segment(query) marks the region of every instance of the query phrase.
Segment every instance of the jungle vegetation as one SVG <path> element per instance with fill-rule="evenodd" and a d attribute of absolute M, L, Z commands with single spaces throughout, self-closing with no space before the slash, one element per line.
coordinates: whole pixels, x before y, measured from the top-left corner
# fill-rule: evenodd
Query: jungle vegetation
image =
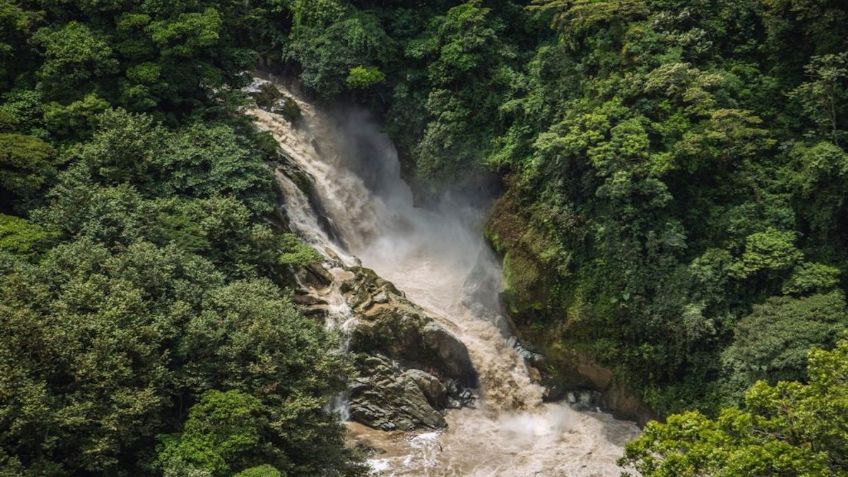
<path fill-rule="evenodd" d="M 313 257 L 283 231 L 268 224 L 276 198 L 270 167 L 277 151 L 240 113 L 248 71 L 263 65 L 296 76 L 318 101 L 354 101 L 378 112 L 399 149 L 407 178 L 424 198 L 489 170 L 503 178 L 503 195 L 494 208 L 487 235 L 502 257 L 508 286 L 504 298 L 527 342 L 548 357 L 546 373 L 555 378 L 559 363 L 578 353 L 606 366 L 664 419 L 631 446 L 625 459 L 645 475 L 847 475 L 848 400 L 845 344 L 848 229 L 848 7 L 839 0 L 396 0 L 102 1 L 0 0 L 0 371 L 0 473 L 7 475 L 353 475 L 362 470 L 342 444 L 342 429 L 321 405 L 343 386 L 348 364 L 332 350 L 334 338 L 300 315 L 289 301 L 292 257 Z"/>

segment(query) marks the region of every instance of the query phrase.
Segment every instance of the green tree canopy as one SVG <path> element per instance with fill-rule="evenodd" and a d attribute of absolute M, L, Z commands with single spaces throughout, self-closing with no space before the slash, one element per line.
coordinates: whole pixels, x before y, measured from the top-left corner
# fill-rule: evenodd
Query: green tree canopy
<path fill-rule="evenodd" d="M 848 475 L 848 399 L 848 341 L 842 339 L 833 351 L 815 349 L 809 354 L 809 384 L 785 381 L 770 385 L 760 380 L 745 393 L 745 409 L 724 408 L 717 419 L 710 419 L 696 411 L 670 416 L 666 423 L 652 422 L 645 429 L 644 434 L 628 445 L 622 463 L 631 466 L 645 477 L 678 477 L 748 475 L 791 475 L 817 477 Z"/>

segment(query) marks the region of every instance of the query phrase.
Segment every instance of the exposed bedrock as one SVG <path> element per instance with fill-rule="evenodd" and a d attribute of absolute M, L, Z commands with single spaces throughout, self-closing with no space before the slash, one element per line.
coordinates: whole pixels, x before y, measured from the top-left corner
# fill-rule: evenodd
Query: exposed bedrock
<path fill-rule="evenodd" d="M 358 377 L 352 383 L 349 393 L 351 419 L 374 428 L 385 430 L 409 430 L 417 428 L 439 428 L 445 426 L 443 414 L 446 409 L 474 405 L 474 397 L 470 390 L 477 386 L 477 376 L 466 347 L 456 336 L 437 322 L 422 309 L 409 301 L 393 284 L 379 277 L 372 270 L 361 267 L 346 267 L 343 272 L 331 273 L 318 264 L 302 268 L 299 274 L 304 288 L 295 298 L 306 314 L 317 317 L 327 312 L 326 293 L 332 288 L 337 289 L 350 307 L 355 319 L 348 331 L 348 351 L 354 355 Z"/>

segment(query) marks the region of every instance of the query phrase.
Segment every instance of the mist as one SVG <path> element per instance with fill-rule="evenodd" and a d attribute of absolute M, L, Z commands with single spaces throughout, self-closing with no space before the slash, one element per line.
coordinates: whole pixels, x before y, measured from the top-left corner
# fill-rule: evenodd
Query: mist
<path fill-rule="evenodd" d="M 429 196 L 424 206 L 417 206 L 412 190 L 403 179 L 396 148 L 368 111 L 352 106 L 338 106 L 324 113 L 331 131 L 309 131 L 321 139 L 318 147 L 322 155 L 334 168 L 332 182 L 344 184 L 344 191 L 325 183 L 316 189 L 322 203 L 325 209 L 332 210 L 340 202 L 352 205 L 336 211 L 331 222 L 337 235 L 351 254 L 405 291 L 413 301 L 440 314 L 458 313 L 457 307 L 473 308 L 478 316 L 492 322 L 506 337 L 512 334 L 510 322 L 501 308 L 499 296 L 502 287 L 500 264 L 484 238 L 483 230 L 487 213 L 497 193 L 496 182 L 482 175 L 472 183 L 455 185 L 436 196 Z"/>

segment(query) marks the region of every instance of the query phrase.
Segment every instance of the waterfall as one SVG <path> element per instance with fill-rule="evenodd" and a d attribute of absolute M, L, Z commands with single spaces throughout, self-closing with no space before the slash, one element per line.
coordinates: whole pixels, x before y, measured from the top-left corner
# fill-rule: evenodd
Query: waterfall
<path fill-rule="evenodd" d="M 617 476 L 621 471 L 614 462 L 621 456 L 623 443 L 639 433 L 635 425 L 598 412 L 579 412 L 564 404 L 542 404 L 544 389 L 536 383 L 511 333 L 510 321 L 500 308 L 498 297 L 501 273 L 498 262 L 481 236 L 485 211 L 462 194 L 446 194 L 439 203 L 425 209 L 415 207 L 409 187 L 402 181 L 397 154 L 390 140 L 383 134 L 365 112 L 354 109 L 323 111 L 281 84 L 276 85 L 297 102 L 303 116 L 296 127 L 281 116 L 257 109 L 251 111 L 259 127 L 274 134 L 285 154 L 310 178 L 317 205 L 288 176 L 278 175 L 284 198 L 284 208 L 294 231 L 323 254 L 334 273 L 343 273 L 343 266 L 360 262 L 377 272 L 459 337 L 466 346 L 480 381 L 478 408 L 448 411 L 448 430 L 387 435 L 355 425 L 354 431 L 368 435 L 384 453 L 371 460 L 375 475 L 450 475 L 521 476 L 528 475 Z M 342 330 L 354 318 L 337 289 L 325 296 L 330 312 L 327 325 Z"/>

